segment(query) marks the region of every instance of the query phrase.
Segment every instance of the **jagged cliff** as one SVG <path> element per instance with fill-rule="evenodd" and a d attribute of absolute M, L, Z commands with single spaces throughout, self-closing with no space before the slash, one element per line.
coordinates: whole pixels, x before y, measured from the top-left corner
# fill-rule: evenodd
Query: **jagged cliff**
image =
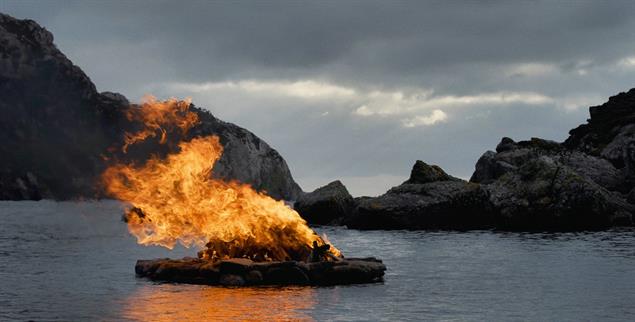
<path fill-rule="evenodd" d="M 63 199 L 82 197 L 89 198 L 102 196 L 97 179 L 106 164 L 102 157 L 108 148 L 121 141 L 124 132 L 136 126 L 125 118 L 123 112 L 130 104 L 123 95 L 108 92 L 98 93 L 92 81 L 55 46 L 52 34 L 32 20 L 20 20 L 0 13 L 0 143 L 0 199 L 28 199 L 51 198 Z M 300 187 L 295 183 L 283 158 L 265 142 L 249 131 L 233 124 L 221 121 L 203 109 L 194 108 L 202 122 L 192 131 L 192 135 L 218 134 L 225 148 L 225 152 L 215 169 L 217 176 L 249 183 L 259 190 L 265 190 L 274 197 L 282 199 L 295 199 L 301 191 Z M 134 158 L 142 160 L 155 151 L 144 150 L 134 154 Z"/>
<path fill-rule="evenodd" d="M 634 188 L 635 177 L 635 88 L 611 97 L 607 102 L 599 106 L 589 107 L 590 117 L 587 123 L 579 126 L 569 132 L 570 136 L 563 144 L 568 147 L 588 154 L 606 159 L 624 174 L 625 184 L 625 190 Z"/>

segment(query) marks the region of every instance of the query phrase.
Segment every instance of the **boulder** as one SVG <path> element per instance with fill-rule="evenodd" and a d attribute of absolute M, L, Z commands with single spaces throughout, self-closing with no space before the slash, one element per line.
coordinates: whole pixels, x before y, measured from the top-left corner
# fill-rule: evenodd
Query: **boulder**
<path fill-rule="evenodd" d="M 496 148 L 496 152 L 502 152 L 510 150 L 515 149 L 517 146 L 516 142 L 512 139 L 508 137 L 503 137 L 501 141 L 497 146 Z"/>
<path fill-rule="evenodd" d="M 254 262 L 249 259 L 245 258 L 233 258 L 226 260 L 220 261 L 218 266 L 221 274 L 230 274 L 243 275 L 250 270 L 254 263 Z"/>
<path fill-rule="evenodd" d="M 283 285 L 287 284 L 300 285 L 306 285 L 310 283 L 309 278 L 303 269 L 298 265 L 283 267 L 285 266 L 278 267 L 274 267 L 267 270 L 266 274 L 264 279 L 270 284 Z"/>
<path fill-rule="evenodd" d="M 349 215 L 355 204 L 353 197 L 349 193 L 345 186 L 339 180 L 330 183 L 327 185 L 319 188 L 312 192 L 303 194 L 298 198 L 294 205 L 294 209 L 299 212 L 301 216 L 311 224 L 328 224 L 338 219 Z"/>
<path fill-rule="evenodd" d="M 246 273 L 244 279 L 246 283 L 254 285 L 261 284 L 262 284 L 263 280 L 263 275 L 260 271 L 256 270 L 250 270 L 250 271 Z"/>
<path fill-rule="evenodd" d="M 225 286 L 241 286 L 245 285 L 245 280 L 242 276 L 233 274 L 228 274 L 224 275 L 221 275 L 219 279 L 219 284 Z"/>
<path fill-rule="evenodd" d="M 220 279 L 220 275 L 221 275 L 219 267 L 213 262 L 203 262 L 199 267 L 199 275 L 202 280 L 209 281 L 217 281 Z"/>
<path fill-rule="evenodd" d="M 196 258 L 187 257 L 179 260 L 173 260 L 168 258 L 153 260 L 138 260 L 135 266 L 135 271 L 137 275 L 151 275 L 154 279 L 161 280 L 169 280 L 177 282 L 194 283 L 202 279 L 218 281 L 218 276 L 215 274 L 209 274 L 210 270 L 210 266 L 205 266 L 204 262 Z"/>
<path fill-rule="evenodd" d="M 492 151 L 487 151 L 479 158 L 475 166 L 475 171 L 469 181 L 478 183 L 487 184 L 493 182 L 497 178 L 505 174 L 506 173 L 515 169 L 515 166 L 503 160 L 497 159 L 497 153 Z"/>

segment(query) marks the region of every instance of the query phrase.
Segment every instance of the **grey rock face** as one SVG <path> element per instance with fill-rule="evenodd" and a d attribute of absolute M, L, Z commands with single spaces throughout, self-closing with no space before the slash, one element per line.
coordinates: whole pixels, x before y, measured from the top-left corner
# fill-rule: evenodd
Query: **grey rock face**
<path fill-rule="evenodd" d="M 327 185 L 319 188 L 312 192 L 303 194 L 299 197 L 294 205 L 295 210 L 299 212 L 301 216 L 311 224 L 328 224 L 340 218 L 350 215 L 351 212 L 355 205 L 354 200 L 344 185 L 339 180 L 330 183 Z"/>
<path fill-rule="evenodd" d="M 631 214 L 634 208 L 625 201 L 621 194 L 609 191 L 554 157 L 544 155 L 529 160 L 518 167 L 517 171 L 508 172 L 489 185 L 485 186 L 489 193 L 492 204 L 497 211 L 496 222 L 496 227 L 504 229 L 574 230 L 591 229 L 602 229 L 618 225 L 632 225 Z"/>
<path fill-rule="evenodd" d="M 423 183 L 409 183 L 410 180 L 399 186 L 392 188 L 384 195 L 373 198 L 357 198 L 358 205 L 350 216 L 344 218 L 343 223 L 350 228 L 361 229 L 472 229 L 493 227 L 493 214 L 487 192 L 480 184 L 466 182 L 446 175 L 446 179 Z M 421 167 L 421 162 L 414 165 L 415 169 Z"/>
<path fill-rule="evenodd" d="M 506 173 L 515 169 L 515 166 L 503 160 L 497 159 L 497 154 L 492 151 L 487 151 L 481 156 L 477 162 L 475 167 L 475 171 L 472 176 L 470 180 L 472 182 L 487 184 L 493 182 L 497 178 L 505 174 Z"/>
<path fill-rule="evenodd" d="M 16 19 L 0 13 L 0 132 L 0 140 L 4 143 L 0 148 L 0 168 L 5 171 L 0 177 L 0 198 L 51 198 L 64 199 L 78 197 L 100 197 L 104 195 L 97 181 L 106 164 L 101 156 L 108 153 L 108 149 L 122 142 L 124 132 L 133 130 L 139 125 L 129 122 L 122 113 L 131 105 L 123 95 L 109 92 L 99 93 L 89 78 L 55 47 L 52 34 L 33 21 Z M 220 137 L 226 151 L 216 168 L 218 177 L 237 180 L 251 184 L 259 190 L 265 190 L 275 198 L 295 199 L 302 190 L 294 181 L 284 160 L 274 149 L 250 132 L 233 124 L 218 120 L 208 112 L 196 108 L 201 122 L 193 134 L 204 135 L 215 134 Z M 123 160 L 142 162 L 152 153 L 166 153 L 160 147 L 138 149 L 132 156 L 120 156 Z M 20 184 L 28 172 L 37 177 L 37 185 Z M 16 185 L 20 188 L 26 185 L 26 190 L 16 194 L 14 189 Z"/>
<path fill-rule="evenodd" d="M 498 153 L 488 151 L 479 159 L 471 181 L 484 184 L 489 193 L 491 202 L 496 212 L 496 227 L 507 229 L 554 229 L 558 230 L 599 229 L 615 225 L 632 224 L 631 216 L 632 208 L 618 191 L 625 186 L 624 174 L 605 159 L 567 148 L 555 142 L 534 138 L 529 141 L 514 142 L 508 138 L 503 138 L 497 149 Z"/>
<path fill-rule="evenodd" d="M 593 156 L 575 151 L 570 151 L 557 160 L 563 163 L 575 172 L 584 177 L 589 179 L 600 186 L 611 191 L 625 191 L 627 184 L 623 171 L 616 169 L 607 159 L 599 158 Z"/>
<path fill-rule="evenodd" d="M 591 155 L 604 158 L 611 162 L 616 168 L 623 172 L 628 184 L 627 188 L 635 188 L 635 89 L 610 97 L 607 103 L 589 108 L 590 118 L 587 123 L 569 131 L 570 137 L 565 141 L 564 145 Z"/>
<path fill-rule="evenodd" d="M 493 183 L 498 179 L 508 173 L 518 171 L 521 166 L 530 161 L 545 156 L 565 166 L 605 188 L 612 191 L 622 189 L 625 184 L 624 174 L 614 167 L 610 162 L 602 158 L 593 156 L 579 151 L 568 149 L 555 142 L 534 138 L 532 140 L 509 144 L 508 148 L 496 153 L 489 151 L 484 154 L 476 164 L 475 171 L 470 181 L 485 184 Z"/>
<path fill-rule="evenodd" d="M 234 124 L 217 119 L 210 113 L 201 109 L 193 109 L 198 113 L 201 123 L 192 130 L 192 136 L 218 135 L 224 148 L 223 155 L 214 168 L 214 175 L 219 178 L 237 180 L 241 182 L 248 183 L 258 190 L 265 191 L 271 196 L 277 199 L 296 200 L 303 191 L 293 179 L 286 162 L 279 153 L 265 142 L 249 131 Z"/>

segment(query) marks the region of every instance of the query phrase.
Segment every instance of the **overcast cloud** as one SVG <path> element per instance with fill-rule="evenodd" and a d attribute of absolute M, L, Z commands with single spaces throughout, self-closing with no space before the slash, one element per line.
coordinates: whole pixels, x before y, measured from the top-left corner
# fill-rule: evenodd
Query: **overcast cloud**
<path fill-rule="evenodd" d="M 354 195 L 377 195 L 406 179 L 416 158 L 439 165 L 454 175 L 468 179 L 480 154 L 495 146 L 503 135 L 522 140 L 533 136 L 562 141 L 569 130 L 588 118 L 588 106 L 602 104 L 609 96 L 635 87 L 635 2 L 631 1 L 435 1 L 263 2 L 153 1 L 73 2 L 0 0 L 0 11 L 19 17 L 33 19 L 54 33 L 56 45 L 91 77 L 100 91 L 118 91 L 135 102 L 148 92 L 160 97 L 191 97 L 196 105 L 207 108 L 218 117 L 248 128 L 277 149 L 286 159 L 296 180 L 307 191 L 340 178 Z"/>

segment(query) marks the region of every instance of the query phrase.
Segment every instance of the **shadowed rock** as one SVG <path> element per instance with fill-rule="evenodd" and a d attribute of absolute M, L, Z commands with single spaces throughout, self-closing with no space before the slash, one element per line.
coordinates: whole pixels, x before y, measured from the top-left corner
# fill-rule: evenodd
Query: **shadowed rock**
<path fill-rule="evenodd" d="M 4 171 L 0 171 L 0 200 L 40 200 L 43 194 L 47 194 L 46 188 L 39 184 L 36 176 L 29 172 L 23 175 L 17 175 L 6 170 Z"/>
<path fill-rule="evenodd" d="M 635 187 L 635 88 L 611 97 L 606 103 L 598 106 L 593 106 L 589 108 L 590 117 L 587 123 L 579 126 L 569 132 L 570 136 L 563 144 L 569 148 L 581 151 L 588 154 L 606 159 L 622 172 L 628 183 L 627 191 Z"/>
<path fill-rule="evenodd" d="M 319 188 L 312 192 L 303 194 L 298 198 L 294 205 L 294 209 L 299 212 L 301 216 L 311 224 L 326 224 L 350 214 L 354 206 L 354 202 L 353 198 L 349 193 L 345 186 L 339 180 L 330 183 L 327 185 Z"/>
<path fill-rule="evenodd" d="M 412 168 L 410 176 L 408 180 L 403 183 L 412 184 L 422 184 L 441 181 L 461 181 L 459 179 L 452 177 L 446 173 L 443 169 L 436 165 L 429 165 L 421 160 L 417 160 Z"/>
<path fill-rule="evenodd" d="M 542 156 L 519 165 L 517 170 L 508 172 L 486 187 L 489 192 L 492 204 L 497 211 L 496 220 L 496 227 L 501 229 L 524 230 L 588 230 L 605 229 L 613 226 L 632 225 L 631 214 L 635 208 L 626 202 L 621 194 L 607 190 L 590 179 L 552 157 Z"/>
<path fill-rule="evenodd" d="M 610 162 L 605 159 L 574 150 L 570 150 L 556 142 L 535 138 L 528 141 L 513 142 L 508 138 L 503 138 L 497 148 L 498 152 L 488 151 L 481 156 L 476 165 L 470 181 L 483 184 L 491 184 L 507 173 L 518 171 L 519 167 L 528 162 L 542 157 L 546 157 L 555 161 L 567 168 L 611 191 L 622 190 L 627 186 L 623 173 L 614 167 Z M 500 145 L 505 145 L 505 149 L 500 149 Z"/>
<path fill-rule="evenodd" d="M 293 261 L 283 262 L 253 262 L 247 259 L 232 259 L 213 262 L 196 258 L 187 257 L 179 260 L 170 259 L 138 260 L 135 266 L 136 275 L 158 281 L 198 284 L 232 286 L 255 285 L 325 285 L 371 283 L 382 281 L 386 267 L 381 261 L 374 258 L 350 259 L 345 259 L 335 262 L 320 262 L 310 263 Z"/>
<path fill-rule="evenodd" d="M 399 186 L 393 188 L 383 195 L 376 197 L 357 198 L 358 205 L 350 216 L 343 219 L 343 223 L 349 228 L 362 229 L 465 229 L 488 228 L 493 226 L 492 211 L 487 192 L 479 184 L 471 183 L 449 176 L 440 168 L 436 166 L 429 166 L 420 160 L 413 167 L 411 178 Z"/>
<path fill-rule="evenodd" d="M 365 229 L 472 229 L 492 228 L 510 230 L 589 230 L 604 229 L 615 226 L 632 226 L 635 208 L 632 204 L 635 196 L 626 201 L 624 190 L 628 185 L 622 172 L 615 168 L 608 160 L 576 150 L 572 150 L 556 142 L 535 138 L 528 141 L 516 142 L 509 138 L 503 138 L 496 148 L 497 152 L 488 151 L 477 162 L 476 169 L 469 183 L 449 176 L 441 168 L 418 161 L 413 168 L 410 179 L 379 197 L 356 199 L 357 206 L 350 216 L 345 217 L 342 221 L 348 228 Z"/>

